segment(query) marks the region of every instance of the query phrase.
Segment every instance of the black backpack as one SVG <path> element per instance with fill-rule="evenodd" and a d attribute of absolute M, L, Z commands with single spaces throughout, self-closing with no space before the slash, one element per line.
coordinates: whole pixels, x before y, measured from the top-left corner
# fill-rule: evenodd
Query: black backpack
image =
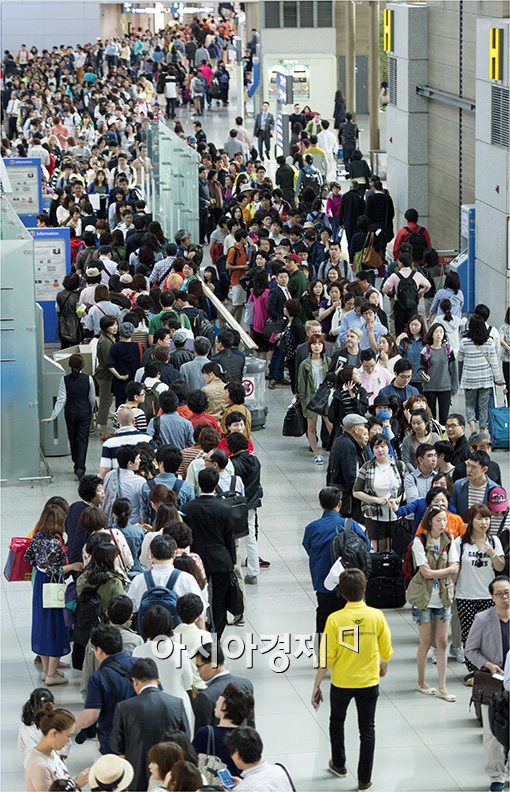
<path fill-rule="evenodd" d="M 195 337 L 200 336 L 207 338 L 213 347 L 215 338 L 214 329 L 210 321 L 201 308 L 191 322 L 191 328 Z"/>
<path fill-rule="evenodd" d="M 303 179 L 301 183 L 300 195 L 308 186 L 312 189 L 315 195 L 318 196 L 320 192 L 321 186 L 319 176 L 319 174 L 315 172 L 310 173 L 304 172 Z"/>
<path fill-rule="evenodd" d="M 504 690 L 503 691 L 494 693 L 488 708 L 488 714 L 490 727 L 494 736 L 505 749 L 505 756 L 508 752 L 509 748 L 509 692 Z"/>
<path fill-rule="evenodd" d="M 85 646 L 89 641 L 92 630 L 97 626 L 102 623 L 102 607 L 101 600 L 98 594 L 98 587 L 86 587 L 78 597 L 74 618 L 73 633 L 73 642 Z"/>
<path fill-rule="evenodd" d="M 412 257 L 415 262 L 422 262 L 423 260 L 424 253 L 428 246 L 424 233 L 423 227 L 418 226 L 412 231 L 407 225 L 404 230 L 408 231 L 408 236 L 407 243 L 412 246 Z"/>
<path fill-rule="evenodd" d="M 230 508 L 234 524 L 234 537 L 239 538 L 249 535 L 248 522 L 248 509 L 246 497 L 236 492 L 236 477 L 232 476 L 229 490 L 221 490 L 219 486 L 216 489 L 216 496 L 226 503 Z"/>
<path fill-rule="evenodd" d="M 340 558 L 345 568 L 357 568 L 362 570 L 368 579 L 370 575 L 372 567 L 372 561 L 369 550 L 363 541 L 352 529 L 352 518 L 348 517 L 345 521 L 343 529 L 341 530 L 336 529 L 336 534 L 332 539 L 330 544 L 331 562 L 333 564 Z"/>
<path fill-rule="evenodd" d="M 414 278 L 414 273 L 413 271 L 409 277 L 402 276 L 400 272 L 396 273 L 399 280 L 396 296 L 396 300 L 402 309 L 406 311 L 410 311 L 417 308 L 419 301 L 419 291 Z"/>

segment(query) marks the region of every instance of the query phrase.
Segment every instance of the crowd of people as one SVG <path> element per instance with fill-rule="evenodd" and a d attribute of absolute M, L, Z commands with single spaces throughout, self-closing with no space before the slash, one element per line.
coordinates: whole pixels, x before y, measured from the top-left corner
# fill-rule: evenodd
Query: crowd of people
<path fill-rule="evenodd" d="M 70 227 L 72 267 L 56 297 L 59 342 L 64 350 L 84 341 L 94 349 L 95 369 L 87 372 L 85 356 L 71 350 L 49 423 L 64 413 L 79 497 L 73 504 L 56 495 L 45 504 L 24 557 L 33 568 L 32 645 L 43 683 L 27 699 L 18 738 L 28 790 L 79 789 L 194 791 L 230 787 L 284 792 L 295 788 L 286 766 L 266 762 L 255 722 L 256 692 L 251 681 L 228 672 L 220 640 L 227 625 L 243 627 L 250 594 L 270 562 L 260 558 L 258 545 L 262 474 L 245 387 L 246 358 L 240 328 L 248 331 L 266 368 L 267 388 L 290 388 L 289 434 L 305 438 L 315 466 L 327 465 L 326 484 L 318 494 L 322 516 L 305 527 L 303 542 L 315 595 L 318 668 L 310 702 L 315 709 L 322 701 L 321 682 L 331 669 L 330 772 L 347 776 L 343 726 L 350 701 L 355 698 L 360 728 L 359 790 L 372 788 L 377 696 L 394 649 L 382 607 L 402 607 L 407 596 L 419 633 L 416 693 L 455 703 L 447 684 L 447 656 L 466 666 L 465 684 L 471 686 L 480 670 L 508 677 L 510 599 L 508 498 L 492 449 L 489 419 L 495 385 L 509 389 L 510 317 L 498 330 L 489 324 L 490 308 L 480 303 L 467 318 L 459 276 L 444 269 L 415 208 L 407 209 L 404 226 L 396 230 L 392 198 L 359 151 L 359 129 L 338 90 L 331 121 L 297 103 L 290 118 L 291 152 L 272 163 L 274 118 L 265 101 L 250 131 L 239 115 L 224 142 L 213 143 L 200 117 L 228 104 L 232 21 L 206 17 L 153 34 L 145 31 L 84 46 L 3 53 L 3 156 L 40 157 L 50 208 L 37 218 L 39 227 Z M 171 237 L 143 200 L 144 175 L 152 168 L 147 147 L 150 124 L 163 117 L 198 154 L 200 239 L 181 229 Z M 487 701 L 482 701 L 485 761 L 492 792 L 503 792 L 506 751 L 490 730 Z M 52 688 L 65 685 L 66 655 L 81 674 L 83 709 L 78 716 L 55 703 Z M 100 758 L 73 780 L 65 766 L 74 733 L 76 743 L 97 739 Z M 97 476 L 87 471 L 89 437 L 95 423 L 102 443 Z M 362 652 L 353 652 L 340 637 L 355 619 Z M 465 418 L 451 404 L 460 388 L 465 394 Z M 428 683 L 427 658 L 437 667 L 437 686 Z M 187 136 L 183 120 L 188 106 L 195 131 Z M 338 146 L 349 184 L 342 192 Z M 65 589 L 66 608 L 56 605 Z"/>

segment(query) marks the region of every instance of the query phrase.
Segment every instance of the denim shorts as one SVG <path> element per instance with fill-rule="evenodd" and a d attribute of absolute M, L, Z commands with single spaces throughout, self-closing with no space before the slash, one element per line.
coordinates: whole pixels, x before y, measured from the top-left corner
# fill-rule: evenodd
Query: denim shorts
<path fill-rule="evenodd" d="M 452 619 L 451 607 L 431 608 L 420 609 L 413 606 L 412 611 L 413 620 L 414 622 L 426 624 L 434 620 L 439 620 L 448 621 Z"/>

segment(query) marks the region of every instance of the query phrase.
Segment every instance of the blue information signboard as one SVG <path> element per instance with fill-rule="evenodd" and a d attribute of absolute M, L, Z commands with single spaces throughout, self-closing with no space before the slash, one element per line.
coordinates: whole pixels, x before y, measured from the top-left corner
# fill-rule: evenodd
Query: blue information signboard
<path fill-rule="evenodd" d="M 41 213 L 43 204 L 42 193 L 42 181 L 41 162 L 39 158 L 4 158 L 4 163 L 6 167 L 12 190 L 9 196 L 12 206 L 25 226 L 29 227 L 35 226 L 37 215 Z"/>
<path fill-rule="evenodd" d="M 35 299 L 42 307 L 44 314 L 44 334 L 46 343 L 53 343 L 57 340 L 57 319 L 55 307 L 56 294 L 62 289 L 62 282 L 65 275 L 71 271 L 70 228 L 28 228 L 29 232 L 34 239 L 35 285 Z"/>

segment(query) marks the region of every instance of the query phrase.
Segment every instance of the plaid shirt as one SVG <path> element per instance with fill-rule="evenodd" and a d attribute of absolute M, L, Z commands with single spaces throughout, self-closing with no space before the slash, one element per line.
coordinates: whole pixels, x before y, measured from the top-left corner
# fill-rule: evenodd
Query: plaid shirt
<path fill-rule="evenodd" d="M 356 480 L 353 487 L 353 492 L 362 491 L 369 495 L 376 497 L 376 493 L 374 489 L 374 484 L 376 469 L 376 460 L 372 459 L 362 465 L 358 472 Z M 403 491 L 404 479 L 406 473 L 406 469 L 403 462 L 390 457 L 390 463 L 392 471 L 397 481 L 400 481 L 399 494 Z M 380 504 L 374 504 L 362 503 L 362 510 L 365 517 L 376 520 L 382 518 L 382 510 Z"/>

